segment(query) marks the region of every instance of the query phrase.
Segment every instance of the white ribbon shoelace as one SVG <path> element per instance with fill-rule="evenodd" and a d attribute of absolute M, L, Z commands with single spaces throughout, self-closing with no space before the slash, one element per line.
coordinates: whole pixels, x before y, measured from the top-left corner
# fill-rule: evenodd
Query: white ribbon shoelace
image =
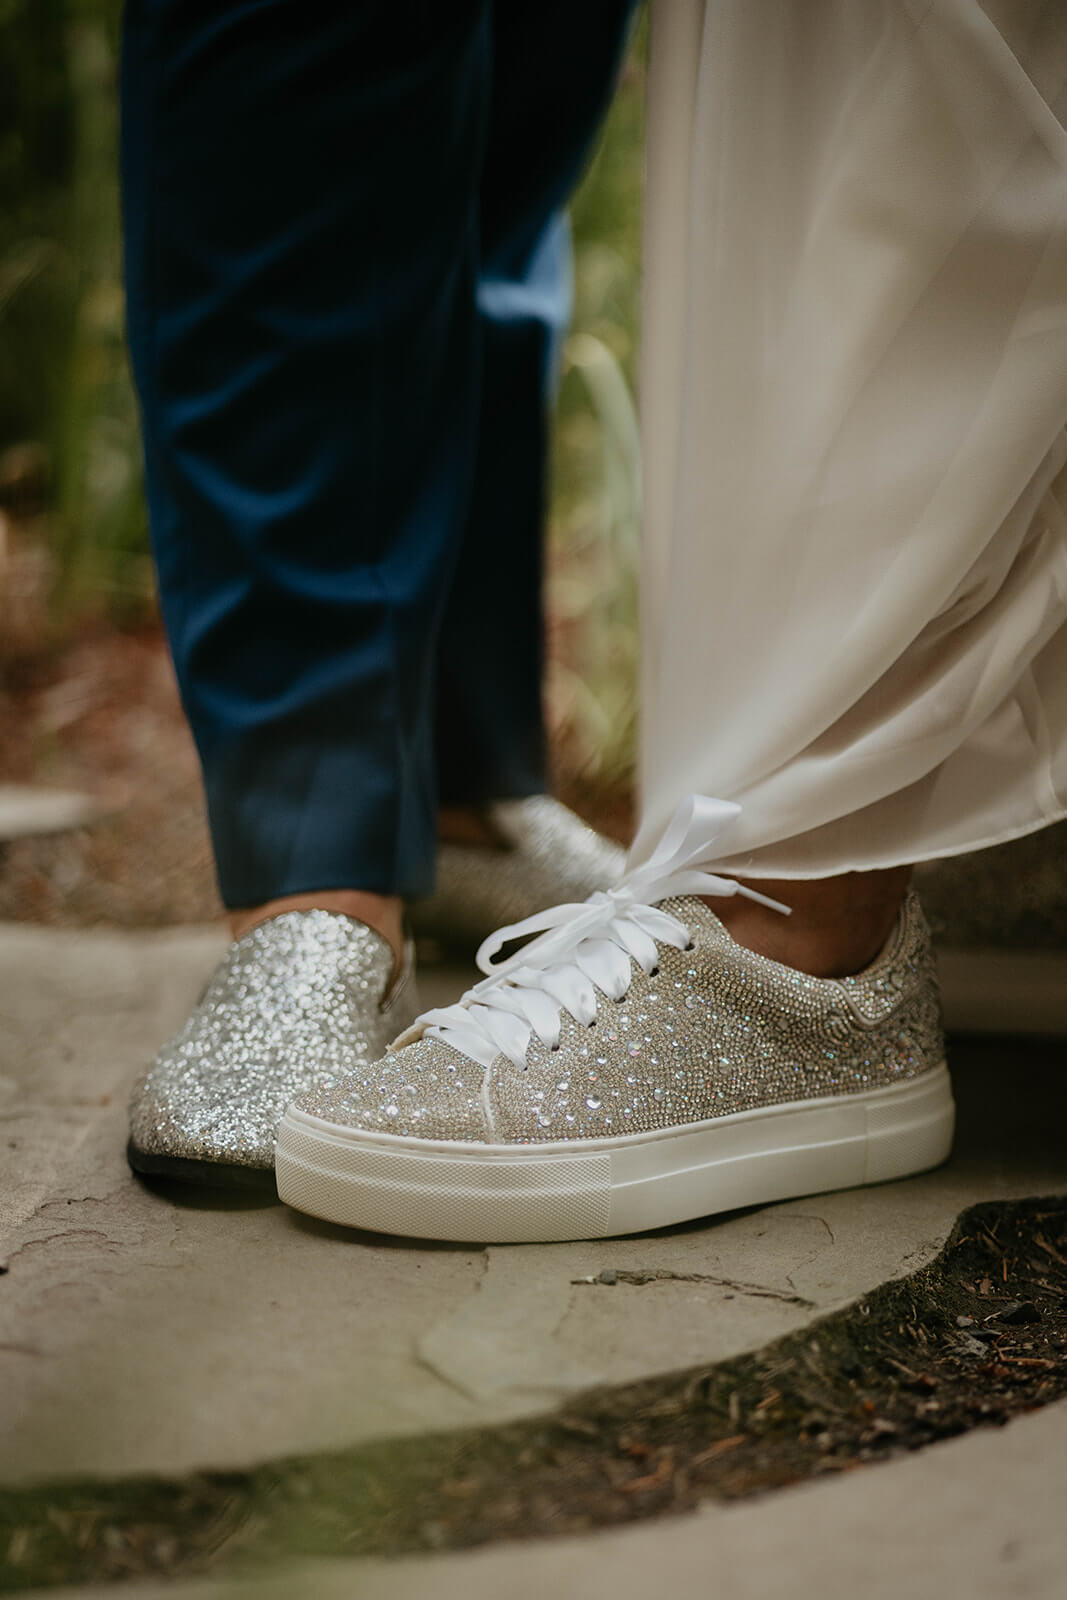
<path fill-rule="evenodd" d="M 677 895 L 744 896 L 787 915 L 790 908 L 737 882 L 699 869 L 697 863 L 709 856 L 713 840 L 741 809 L 730 802 L 692 795 L 680 805 L 648 863 L 626 873 L 616 888 L 591 895 L 585 902 L 561 904 L 493 933 L 477 951 L 477 966 L 487 977 L 464 994 L 456 1004 L 424 1013 L 390 1048 L 395 1050 L 424 1035 L 444 1042 L 486 1068 L 501 1054 L 522 1070 L 533 1034 L 551 1049 L 558 1045 L 562 1010 L 587 1027 L 597 1020 L 597 990 L 618 1001 L 628 992 L 632 977 L 631 959 L 650 974 L 658 963 L 657 943 L 685 950 L 691 941 L 686 925 L 653 903 Z M 493 963 L 504 943 L 537 934 L 513 957 Z"/>

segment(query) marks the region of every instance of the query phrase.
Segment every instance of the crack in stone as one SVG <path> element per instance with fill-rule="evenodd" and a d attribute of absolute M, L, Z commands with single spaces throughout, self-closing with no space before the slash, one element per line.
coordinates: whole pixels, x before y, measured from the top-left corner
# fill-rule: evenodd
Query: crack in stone
<path fill-rule="evenodd" d="M 836 1238 L 833 1229 L 827 1220 L 820 1215 L 813 1213 L 806 1213 L 792 1212 L 787 1214 L 795 1217 L 818 1222 L 826 1231 L 829 1237 L 831 1244 L 836 1244 Z"/>
<path fill-rule="evenodd" d="M 449 1370 L 448 1365 L 436 1358 L 431 1349 L 432 1337 L 443 1322 L 447 1323 L 459 1310 L 464 1309 L 482 1293 L 489 1270 L 489 1249 L 484 1247 L 479 1254 L 481 1269 L 478 1279 L 457 1307 L 444 1318 L 437 1321 L 414 1341 L 412 1352 L 415 1363 L 466 1400 L 470 1400 L 472 1396 L 470 1388 Z"/>
<path fill-rule="evenodd" d="M 4 1260 L 4 1267 L 8 1271 L 17 1259 L 31 1250 L 46 1246 L 58 1240 L 92 1240 L 105 1244 L 111 1251 L 120 1248 L 119 1243 L 100 1230 L 74 1227 L 35 1238 L 28 1239 L 7 1254 Z"/>
<path fill-rule="evenodd" d="M 644 1286 L 659 1282 L 704 1283 L 756 1298 L 767 1298 L 807 1308 L 814 1308 L 816 1303 L 795 1292 L 715 1275 L 657 1268 L 636 1270 L 609 1269 L 608 1274 L 585 1276 L 570 1280 L 574 1286 L 610 1287 L 620 1283 L 630 1286 Z"/>

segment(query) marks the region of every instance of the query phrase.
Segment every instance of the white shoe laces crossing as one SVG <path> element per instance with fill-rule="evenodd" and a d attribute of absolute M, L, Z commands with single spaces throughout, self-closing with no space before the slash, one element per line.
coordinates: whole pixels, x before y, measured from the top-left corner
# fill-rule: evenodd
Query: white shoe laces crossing
<path fill-rule="evenodd" d="M 582 903 L 564 903 L 497 931 L 478 949 L 477 965 L 488 976 L 451 1006 L 426 1012 L 390 1048 L 395 1050 L 420 1037 L 439 1039 L 486 1068 L 502 1053 L 521 1070 L 533 1034 L 551 1049 L 558 1045 L 563 1010 L 586 1027 L 596 1022 L 598 990 L 618 1001 L 630 988 L 633 960 L 649 975 L 658 966 L 658 944 L 688 949 L 691 935 L 683 923 L 653 903 L 675 895 L 744 896 L 788 915 L 790 908 L 735 881 L 700 870 L 697 863 L 709 856 L 712 840 L 740 813 L 738 805 L 693 794 L 679 807 L 649 862 L 627 873 L 615 888 L 594 894 Z M 495 964 L 493 959 L 506 942 L 537 934 L 512 958 Z"/>

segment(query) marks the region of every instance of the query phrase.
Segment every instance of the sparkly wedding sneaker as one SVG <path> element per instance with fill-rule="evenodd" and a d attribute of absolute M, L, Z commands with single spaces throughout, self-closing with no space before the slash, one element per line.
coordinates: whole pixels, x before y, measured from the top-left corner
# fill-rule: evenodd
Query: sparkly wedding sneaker
<path fill-rule="evenodd" d="M 314 1215 L 354 1227 L 432 1238 L 484 1242 L 546 1241 L 630 1233 L 743 1206 L 899 1177 L 937 1165 L 949 1152 L 954 1119 L 928 928 L 912 893 L 883 951 L 862 973 L 843 979 L 817 979 L 743 949 L 699 896 L 760 895 L 693 865 L 712 856 L 711 842 L 738 812 L 727 803 L 693 797 L 680 808 L 651 861 L 626 875 L 616 888 L 502 929 L 478 953 L 486 978 L 455 1005 L 421 1015 L 381 1059 L 297 1099 L 282 1119 L 275 1155 L 281 1199 Z M 508 940 L 534 935 L 516 955 L 494 966 L 493 958 Z"/>
<path fill-rule="evenodd" d="M 183 1029 L 162 1049 L 135 1088 L 130 1107 L 129 1163 L 135 1171 L 208 1183 L 273 1187 L 273 1141 L 282 1114 L 293 1097 L 338 1075 L 363 1069 L 417 1013 L 410 951 L 399 979 L 390 987 L 395 958 L 387 941 L 368 927 L 345 916 L 321 910 L 288 912 L 257 925 L 231 947 Z"/>
<path fill-rule="evenodd" d="M 374 1061 L 417 1014 L 411 952 L 398 982 L 389 989 L 394 959 L 387 943 L 366 926 L 333 912 L 288 912 L 256 927 L 230 949 L 184 1028 L 160 1053 L 136 1086 L 131 1100 L 128 1160 L 135 1171 L 219 1185 L 273 1186 L 274 1139 L 281 1116 L 294 1096 Z M 521 917 L 550 897 L 582 898 L 619 878 L 624 853 L 549 796 L 492 803 L 485 811 L 486 824 L 499 840 L 498 850 L 442 844 L 438 856 L 438 893 L 415 906 L 414 931 L 448 942 L 474 945 L 502 921 Z"/>

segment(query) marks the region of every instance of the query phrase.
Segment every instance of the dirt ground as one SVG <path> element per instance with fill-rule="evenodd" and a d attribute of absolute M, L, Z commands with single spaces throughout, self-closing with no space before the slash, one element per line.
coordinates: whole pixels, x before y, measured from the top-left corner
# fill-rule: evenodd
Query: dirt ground
<path fill-rule="evenodd" d="M 207 921 L 222 914 L 215 885 L 196 754 L 180 708 L 171 665 L 159 629 L 148 627 L 129 632 L 89 629 L 60 651 L 38 655 L 7 671 L 0 692 L 0 717 L 5 733 L 0 749 L 0 780 L 87 791 L 102 801 L 109 813 L 101 824 L 66 835 L 26 839 L 9 845 L 0 863 L 0 917 L 69 926 L 108 922 L 125 925 Z"/>

